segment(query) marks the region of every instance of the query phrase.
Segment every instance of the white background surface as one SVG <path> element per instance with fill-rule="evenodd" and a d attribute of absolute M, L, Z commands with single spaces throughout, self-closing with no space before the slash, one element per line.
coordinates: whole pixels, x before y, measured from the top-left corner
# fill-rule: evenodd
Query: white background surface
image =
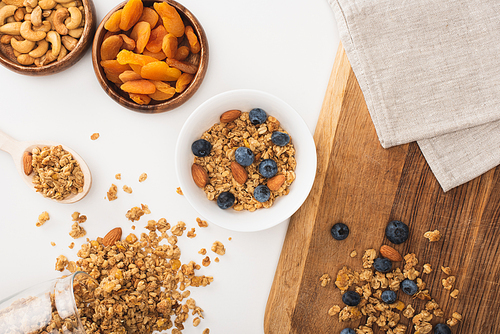
<path fill-rule="evenodd" d="M 198 273 L 214 276 L 214 282 L 206 288 L 191 288 L 192 296 L 205 311 L 205 319 L 196 329 L 188 319 L 184 333 L 201 333 L 206 326 L 215 334 L 228 333 L 255 334 L 262 333 L 265 308 L 287 227 L 287 221 L 265 232 L 239 233 L 226 230 L 211 224 L 208 228 L 199 229 L 195 221 L 198 214 L 176 190 L 179 185 L 175 175 L 174 154 L 176 139 L 183 123 L 195 108 L 210 97 L 227 90 L 249 88 L 266 91 L 284 100 L 299 112 L 313 133 L 317 121 L 339 40 L 333 13 L 326 0 L 261 0 L 245 1 L 223 0 L 182 0 L 183 4 L 198 18 L 207 33 L 210 49 L 210 62 L 204 82 L 191 100 L 173 111 L 154 115 L 143 114 L 124 109 L 107 96 L 98 83 L 91 64 L 91 50 L 74 66 L 61 73 L 45 77 L 22 76 L 0 66 L 0 129 L 18 140 L 46 139 L 62 143 L 76 150 L 87 162 L 93 174 L 93 186 L 88 196 L 80 202 L 70 205 L 59 204 L 44 198 L 27 187 L 18 174 L 9 154 L 0 151 L 0 300 L 41 280 L 47 280 L 61 276 L 54 269 L 56 256 L 64 254 L 71 260 L 77 260 L 76 253 L 86 238 L 74 240 L 68 234 L 72 225 L 71 214 L 77 210 L 89 218 L 83 226 L 92 240 L 119 225 L 127 236 L 133 224 L 125 218 L 126 211 L 142 203 L 147 204 L 152 212 L 135 223 L 137 235 L 141 233 L 148 219 L 166 218 L 172 225 L 181 219 L 189 229 L 196 226 L 197 236 L 189 240 L 185 235 L 179 239 L 183 262 L 194 260 L 200 264 L 203 257 L 197 251 L 203 247 L 208 249 L 216 239 L 222 241 L 226 247 L 226 255 L 220 257 L 220 263 L 212 262 L 216 255 L 209 251 L 212 264 Z M 100 0 L 95 2 L 98 23 L 119 1 Z M 120 189 L 117 200 L 110 202 L 104 198 L 112 182 Z M 41 228 L 35 226 L 39 213 L 47 211 L 52 218 Z M 143 171 L 149 175 L 147 181 L 139 184 L 138 177 Z M 133 188 L 133 194 L 126 194 L 121 189 L 124 184 Z M 101 133 L 97 141 L 89 140 L 93 132 Z M 122 180 L 114 180 L 117 173 L 122 173 Z M 75 240 L 75 247 L 72 251 L 67 246 Z"/>

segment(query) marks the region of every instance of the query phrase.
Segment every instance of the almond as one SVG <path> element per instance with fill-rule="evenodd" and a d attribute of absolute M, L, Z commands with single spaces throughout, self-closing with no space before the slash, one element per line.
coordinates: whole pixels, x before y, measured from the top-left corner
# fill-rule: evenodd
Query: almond
<path fill-rule="evenodd" d="M 102 244 L 105 246 L 111 246 L 121 239 L 122 233 L 122 229 L 119 227 L 117 227 L 108 232 L 105 236 L 102 241 Z"/>
<path fill-rule="evenodd" d="M 28 152 L 24 152 L 23 157 L 23 165 L 24 173 L 28 176 L 33 172 L 32 159 L 32 153 Z"/>
<path fill-rule="evenodd" d="M 240 110 L 231 110 L 224 112 L 220 117 L 220 122 L 223 123 L 228 123 L 233 121 L 238 118 L 242 114 Z"/>
<path fill-rule="evenodd" d="M 285 181 L 285 179 L 286 179 L 284 175 L 276 175 L 268 180 L 267 184 L 268 188 L 272 191 L 277 191 Z"/>
<path fill-rule="evenodd" d="M 389 246 L 385 245 L 382 245 L 380 249 L 380 254 L 384 257 L 394 262 L 399 262 L 403 260 L 403 259 L 399 252 L 393 248 Z"/>
<path fill-rule="evenodd" d="M 243 166 L 242 166 L 236 162 L 233 161 L 231 164 L 230 168 L 234 178 L 239 184 L 244 184 L 247 180 L 248 176 L 246 171 Z"/>
<path fill-rule="evenodd" d="M 195 183 L 198 187 L 202 188 L 207 184 L 208 180 L 208 175 L 204 168 L 199 165 L 195 163 L 193 163 L 191 170 L 193 179 Z"/>

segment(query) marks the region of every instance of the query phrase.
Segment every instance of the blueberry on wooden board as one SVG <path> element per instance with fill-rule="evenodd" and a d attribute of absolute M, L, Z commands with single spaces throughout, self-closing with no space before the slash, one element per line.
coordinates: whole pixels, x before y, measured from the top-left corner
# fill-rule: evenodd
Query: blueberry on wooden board
<path fill-rule="evenodd" d="M 412 296 L 413 295 L 418 291 L 418 287 L 417 284 L 413 281 L 408 279 L 404 279 L 401 283 L 401 287 L 402 291 L 408 295 Z"/>
<path fill-rule="evenodd" d="M 443 323 L 439 323 L 435 325 L 434 330 L 434 334 L 450 334 L 452 333 L 450 327 Z"/>
<path fill-rule="evenodd" d="M 381 298 L 384 303 L 388 304 L 392 304 L 396 302 L 397 298 L 397 296 L 395 292 L 391 290 L 386 290 L 381 294 Z"/>
<path fill-rule="evenodd" d="M 360 295 L 357 292 L 353 291 L 346 291 L 342 296 L 342 300 L 346 305 L 351 306 L 356 306 L 360 303 L 361 299 Z"/>
<path fill-rule="evenodd" d="M 342 334 L 356 334 L 354 330 L 350 328 L 345 328 L 339 333 Z"/>
<path fill-rule="evenodd" d="M 385 273 L 389 272 L 392 268 L 392 263 L 389 259 L 380 257 L 382 258 L 376 258 L 374 261 L 373 265 L 375 270 L 381 272 L 381 273 Z"/>
<path fill-rule="evenodd" d="M 396 220 L 389 222 L 385 230 L 386 236 L 389 240 L 390 241 L 395 244 L 400 244 L 407 240 L 409 235 L 409 229 L 407 225 L 400 221 Z"/>
<path fill-rule="evenodd" d="M 349 234 L 349 230 L 348 226 L 342 223 L 335 223 L 331 229 L 331 233 L 334 239 L 339 240 L 343 240 L 347 238 Z"/>

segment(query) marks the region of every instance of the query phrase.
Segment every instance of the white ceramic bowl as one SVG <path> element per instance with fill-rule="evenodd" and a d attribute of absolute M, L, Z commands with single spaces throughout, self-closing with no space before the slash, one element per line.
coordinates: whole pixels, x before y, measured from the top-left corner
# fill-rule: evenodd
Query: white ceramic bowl
<path fill-rule="evenodd" d="M 184 195 L 201 217 L 219 226 L 230 230 L 243 232 L 260 231 L 274 226 L 284 221 L 297 211 L 307 197 L 313 184 L 316 172 L 317 161 L 315 144 L 312 136 L 306 124 L 298 113 L 289 105 L 273 95 L 255 90 L 242 89 L 222 93 L 211 98 L 198 107 L 189 117 L 181 130 L 176 147 L 176 169 L 181 188 Z M 219 118 L 222 113 L 231 109 L 238 109 L 245 112 L 257 107 L 265 110 L 268 114 L 278 119 L 282 127 L 290 134 L 296 150 L 296 178 L 290 187 L 290 191 L 288 195 L 277 198 L 272 207 L 259 209 L 253 212 L 245 211 L 236 211 L 231 208 L 224 210 L 220 209 L 215 201 L 208 200 L 203 189 L 196 186 L 191 175 L 191 166 L 194 160 L 194 156 L 191 150 L 192 143 L 214 124 L 219 122 Z"/>

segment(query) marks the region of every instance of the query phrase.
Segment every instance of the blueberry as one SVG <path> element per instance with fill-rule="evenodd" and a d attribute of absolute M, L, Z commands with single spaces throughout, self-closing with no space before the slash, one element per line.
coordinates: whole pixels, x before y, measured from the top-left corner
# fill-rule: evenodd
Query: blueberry
<path fill-rule="evenodd" d="M 191 148 L 194 155 L 199 157 L 203 157 L 208 156 L 211 150 L 212 146 L 207 140 L 201 139 L 199 139 L 194 142 L 193 143 Z"/>
<path fill-rule="evenodd" d="M 445 324 L 441 323 L 439 323 L 435 325 L 434 330 L 434 334 L 450 334 L 452 333 L 450 328 Z"/>
<path fill-rule="evenodd" d="M 235 201 L 235 197 L 232 193 L 228 192 L 224 192 L 220 193 L 217 199 L 217 203 L 220 209 L 227 209 L 231 207 L 234 203 Z"/>
<path fill-rule="evenodd" d="M 389 240 L 390 241 L 395 244 L 400 244 L 407 240 L 409 233 L 409 229 L 407 225 L 400 221 L 396 220 L 389 222 L 386 228 L 386 236 Z"/>
<path fill-rule="evenodd" d="M 355 331 L 353 329 L 349 328 L 345 328 L 339 333 L 342 334 L 355 334 Z"/>
<path fill-rule="evenodd" d="M 253 108 L 249 113 L 249 119 L 252 124 L 256 125 L 264 123 L 267 119 L 267 115 L 265 111 L 263 109 L 259 108 Z"/>
<path fill-rule="evenodd" d="M 265 185 L 258 185 L 254 190 L 254 194 L 253 194 L 255 199 L 260 202 L 266 202 L 270 197 L 270 189 Z"/>
<path fill-rule="evenodd" d="M 360 303 L 361 299 L 360 295 L 357 292 L 353 291 L 346 291 L 342 296 L 342 300 L 346 305 L 351 306 L 356 306 Z"/>
<path fill-rule="evenodd" d="M 290 138 L 288 134 L 282 132 L 276 131 L 275 131 L 272 133 L 271 140 L 274 144 L 279 146 L 283 146 L 287 145 L 290 141 Z"/>
<path fill-rule="evenodd" d="M 374 261 L 373 265 L 375 270 L 380 272 L 383 273 L 389 272 L 392 268 L 392 263 L 389 259 L 385 258 L 376 258 Z"/>
<path fill-rule="evenodd" d="M 259 171 L 260 173 L 263 177 L 270 178 L 277 174 L 278 169 L 275 161 L 271 159 L 264 159 L 259 165 Z"/>
<path fill-rule="evenodd" d="M 247 166 L 251 165 L 254 161 L 254 155 L 252 151 L 249 148 L 245 147 L 238 147 L 235 152 L 235 156 L 236 162 L 242 166 Z"/>
<path fill-rule="evenodd" d="M 331 229 L 331 233 L 334 239 L 339 240 L 343 240 L 347 238 L 349 234 L 349 230 L 348 226 L 342 223 L 335 223 Z"/>
<path fill-rule="evenodd" d="M 417 284 L 413 281 L 408 279 L 404 279 L 401 283 L 401 288 L 405 294 L 412 296 L 418 291 L 418 287 Z"/>
<path fill-rule="evenodd" d="M 397 296 L 395 292 L 391 290 L 386 290 L 381 294 L 381 298 L 384 303 L 391 304 L 395 303 L 397 299 Z"/>

